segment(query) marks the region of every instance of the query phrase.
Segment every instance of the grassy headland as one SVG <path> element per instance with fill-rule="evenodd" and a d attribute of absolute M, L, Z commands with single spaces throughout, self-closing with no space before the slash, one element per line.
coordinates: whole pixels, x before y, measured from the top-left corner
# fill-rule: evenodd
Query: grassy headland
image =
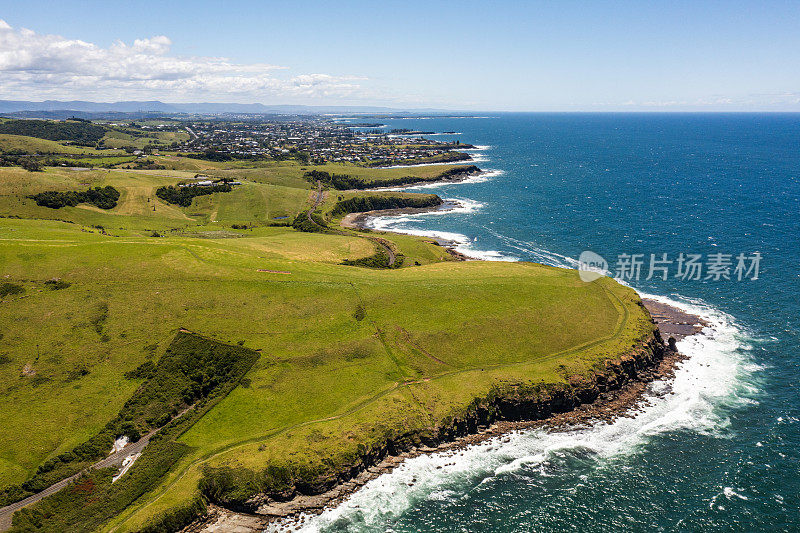
<path fill-rule="evenodd" d="M 142 385 L 168 358 L 178 331 L 188 329 L 215 343 L 261 355 L 249 371 L 196 417 L 187 417 L 180 430 L 152 444 L 121 481 L 111 485 L 109 471 L 96 471 L 77 485 L 46 499 L 14 522 L 22 530 L 70 529 L 72 523 L 58 510 L 75 505 L 76 498 L 116 502 L 78 516 L 94 529 L 132 531 L 159 524 L 172 526 L 197 512 L 207 500 L 238 507 L 258 493 L 289 496 L 330 486 L 344 470 L 362 467 L 364 457 L 392 442 L 420 442 L 464 417 L 478 399 L 513 393 L 539 397 L 602 371 L 606 362 L 638 350 L 654 328 L 636 293 L 605 278 L 586 284 L 574 272 L 530 263 L 458 262 L 440 247 L 416 237 L 340 230 L 336 220 L 348 211 L 437 203 L 434 195 L 323 189 L 305 175 L 312 171 L 348 176 L 370 186 L 408 178 L 433 181 L 454 167 L 430 166 L 378 170 L 351 164 L 310 165 L 294 161 L 210 161 L 162 154 L 154 157 L 165 170 L 73 170 L 49 167 L 42 172 L 27 172 L 18 167 L 0 167 L 0 274 L 9 288 L 0 299 L 0 489 L 32 480 L 42 465 L 71 464 L 60 459 L 110 427 L 104 442 L 124 431 L 115 424 L 130 422 L 139 434 L 158 426 L 200 396 L 183 397 L 183 392 L 210 382 L 210 376 L 187 373 L 177 381 L 158 382 L 172 399 L 148 404 L 153 389 Z M 197 173 L 242 181 L 228 191 L 196 196 L 186 205 L 164 202 L 155 191 L 191 179 Z M 120 192 L 116 205 L 106 210 L 85 202 L 54 208 L 38 205 L 30 196 L 47 191 L 66 192 L 109 186 Z M 392 269 L 349 267 L 377 254 L 384 245 L 406 259 Z M 305 211 L 332 231 L 298 232 L 290 225 Z"/>

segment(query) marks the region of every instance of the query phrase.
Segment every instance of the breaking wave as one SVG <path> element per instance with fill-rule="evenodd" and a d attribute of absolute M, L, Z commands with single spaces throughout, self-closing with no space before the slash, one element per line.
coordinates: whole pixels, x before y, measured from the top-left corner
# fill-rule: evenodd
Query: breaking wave
<path fill-rule="evenodd" d="M 381 190 L 402 191 L 411 191 L 427 189 L 432 189 L 460 185 L 483 183 L 491 180 L 492 178 L 503 175 L 504 171 L 500 170 L 487 170 L 472 175 L 461 181 L 454 182 L 440 181 L 415 185 L 398 187 L 386 188 Z"/>
<path fill-rule="evenodd" d="M 688 358 L 680 363 L 673 379 L 654 381 L 648 385 L 643 406 L 631 416 L 568 430 L 541 429 L 518 431 L 457 450 L 423 455 L 405 461 L 392 471 L 369 482 L 340 505 L 317 515 L 304 515 L 293 521 L 274 523 L 268 531 L 296 530 L 310 532 L 345 531 L 359 532 L 390 531 L 403 515 L 423 505 L 446 505 L 463 500 L 473 488 L 522 475 L 544 478 L 559 476 L 568 457 L 579 457 L 593 468 L 601 468 L 612 461 L 641 453 L 644 446 L 656 437 L 688 433 L 726 438 L 730 436 L 728 413 L 730 409 L 754 403 L 760 389 L 757 375 L 759 368 L 752 361 L 750 353 L 756 340 L 731 316 L 699 299 L 641 294 L 702 318 L 707 325 L 701 333 L 678 341 L 678 349 Z M 478 240 L 459 233 L 414 228 L 413 223 L 425 217 L 447 214 L 468 214 L 484 207 L 482 203 L 463 198 L 450 198 L 453 208 L 411 215 L 377 217 L 368 222 L 373 229 L 413 234 L 449 241 L 458 252 L 477 259 L 516 261 L 519 257 L 495 250 L 480 250 Z M 497 232 L 490 227 L 479 226 L 502 244 L 504 248 L 529 260 L 565 268 L 578 268 L 575 259 Z M 723 498 L 743 497 L 727 486 L 721 494 Z"/>
<path fill-rule="evenodd" d="M 391 523 L 407 511 L 425 502 L 455 501 L 473 487 L 523 473 L 529 476 L 557 476 L 565 457 L 578 455 L 598 468 L 613 459 L 633 455 L 654 436 L 685 431 L 725 437 L 728 424 L 726 408 L 753 403 L 758 388 L 753 374 L 758 369 L 749 361 L 750 338 L 732 317 L 698 300 L 644 295 L 703 318 L 708 324 L 703 333 L 679 341 L 678 348 L 688 357 L 679 367 L 673 380 L 652 382 L 648 387 L 646 405 L 631 418 L 622 417 L 612 422 L 599 422 L 594 425 L 566 431 L 540 429 L 515 432 L 455 451 L 422 455 L 406 461 L 391 472 L 374 479 L 339 506 L 315 516 L 304 516 L 296 521 L 277 523 L 268 531 L 285 531 L 297 528 L 301 531 L 391 531 Z"/>
<path fill-rule="evenodd" d="M 458 197 L 460 198 L 444 198 L 445 208 L 437 210 L 414 214 L 382 216 L 370 218 L 365 225 L 373 230 L 394 232 L 432 238 L 436 240 L 441 244 L 452 247 L 456 251 L 470 258 L 482 260 L 507 261 L 519 261 L 518 257 L 508 255 L 496 250 L 480 250 L 477 237 L 471 238 L 464 234 L 437 230 L 425 230 L 408 225 L 425 217 L 447 215 L 460 213 L 468 214 L 483 208 L 485 204 L 470 199 Z"/>

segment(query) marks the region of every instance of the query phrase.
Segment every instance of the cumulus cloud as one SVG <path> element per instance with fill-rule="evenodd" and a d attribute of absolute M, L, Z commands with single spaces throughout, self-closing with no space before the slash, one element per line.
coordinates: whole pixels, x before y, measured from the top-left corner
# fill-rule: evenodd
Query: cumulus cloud
<path fill-rule="evenodd" d="M 137 39 L 131 45 L 118 41 L 106 48 L 81 40 L 67 39 L 61 36 L 40 34 L 28 29 L 12 27 L 0 18 L 0 98 L 13 99 L 58 98 L 91 98 L 120 100 L 147 97 L 177 101 L 205 97 L 255 100 L 273 97 L 340 98 L 360 95 L 362 78 L 316 74 L 286 75 L 284 67 L 263 63 L 236 63 L 226 58 L 201 56 L 189 57 L 170 54 L 172 42 L 166 35 Z"/>

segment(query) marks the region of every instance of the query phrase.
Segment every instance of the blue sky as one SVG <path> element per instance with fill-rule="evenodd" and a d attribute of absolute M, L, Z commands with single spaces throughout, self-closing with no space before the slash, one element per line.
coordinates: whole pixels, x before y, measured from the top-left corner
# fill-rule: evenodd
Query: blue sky
<path fill-rule="evenodd" d="M 0 71 L 0 99 L 54 99 L 200 101 L 323 104 L 361 104 L 483 110 L 664 110 L 800 110 L 800 2 L 470 2 L 325 2 L 113 1 L 53 2 L 0 0 Z"/>

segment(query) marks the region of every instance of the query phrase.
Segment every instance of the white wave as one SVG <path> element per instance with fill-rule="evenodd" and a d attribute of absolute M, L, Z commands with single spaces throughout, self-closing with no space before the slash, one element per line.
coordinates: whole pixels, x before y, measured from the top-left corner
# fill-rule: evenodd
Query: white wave
<path fill-rule="evenodd" d="M 653 298 L 702 317 L 709 324 L 702 335 L 688 337 L 678 342 L 678 348 L 689 358 L 679 366 L 673 381 L 657 381 L 650 384 L 647 395 L 649 403 L 633 417 L 567 431 L 531 430 L 516 432 L 456 451 L 423 455 L 406 461 L 394 470 L 371 481 L 342 504 L 317 516 L 304 516 L 302 522 L 276 524 L 268 531 L 280 531 L 284 527 L 299 527 L 301 531 L 319 531 L 333 526 L 355 531 L 385 530 L 389 522 L 422 501 L 460 498 L 469 487 L 523 471 L 529 475 L 556 475 L 558 463 L 565 455 L 576 454 L 593 460 L 598 467 L 612 459 L 633 454 L 653 436 L 664 433 L 684 431 L 726 436 L 728 421 L 721 407 L 742 405 L 751 402 L 755 388 L 748 354 L 749 346 L 747 337 L 730 316 L 697 300 L 680 300 L 648 295 Z M 726 498 L 742 497 L 731 489 L 722 491 Z"/>
<path fill-rule="evenodd" d="M 472 163 L 481 163 L 486 162 L 491 160 L 482 152 L 475 152 L 470 154 Z M 462 162 L 462 164 L 464 163 L 466 162 Z"/>
<path fill-rule="evenodd" d="M 440 210 L 420 213 L 421 216 L 442 214 L 463 213 L 473 213 L 483 208 L 487 204 L 467 198 L 458 197 L 456 198 L 443 198 L 445 205 L 452 206 L 451 208 L 444 210 Z"/>
<path fill-rule="evenodd" d="M 418 221 L 425 217 L 447 215 L 456 213 L 469 214 L 482 208 L 486 205 L 477 201 L 465 198 L 444 198 L 446 207 L 442 209 L 413 214 L 381 216 L 369 218 L 365 224 L 368 228 L 379 231 L 385 231 L 420 236 L 445 241 L 456 251 L 468 257 L 480 260 L 503 261 L 519 261 L 518 257 L 508 255 L 496 250 L 482 250 L 477 247 L 477 237 L 471 238 L 463 234 L 436 230 L 425 230 L 407 226 L 408 223 Z"/>
<path fill-rule="evenodd" d="M 481 226 L 485 231 L 498 239 L 508 247 L 524 253 L 533 261 L 557 267 L 574 269 L 578 267 L 578 261 L 573 258 L 553 252 L 538 246 L 534 243 L 513 238 L 497 232 L 486 226 Z"/>
<path fill-rule="evenodd" d="M 456 251 L 472 259 L 492 261 L 519 261 L 518 257 L 509 256 L 495 250 L 482 250 L 475 247 L 475 240 L 463 234 L 436 230 L 424 230 L 403 226 L 402 224 L 413 220 L 412 217 L 453 212 L 451 211 L 441 211 L 398 217 L 377 217 L 368 221 L 367 226 L 375 230 L 396 232 L 439 240 L 443 244 L 450 246 Z"/>
<path fill-rule="evenodd" d="M 423 166 L 452 165 L 467 164 L 471 163 L 486 162 L 490 160 L 484 152 L 491 149 L 492 147 L 488 145 L 481 145 L 474 148 L 466 149 L 460 149 L 457 151 L 468 153 L 472 159 L 467 160 L 444 162 L 429 163 L 409 164 L 403 164 L 387 166 L 377 167 L 382 169 L 403 168 L 407 168 Z"/>
<path fill-rule="evenodd" d="M 713 509 L 715 507 L 721 510 L 725 510 L 725 507 L 717 503 L 720 496 L 724 496 L 728 500 L 732 500 L 734 497 L 743 500 L 749 500 L 748 497 L 738 492 L 731 487 L 724 487 L 721 492 L 712 497 L 709 504 L 709 508 Z"/>

